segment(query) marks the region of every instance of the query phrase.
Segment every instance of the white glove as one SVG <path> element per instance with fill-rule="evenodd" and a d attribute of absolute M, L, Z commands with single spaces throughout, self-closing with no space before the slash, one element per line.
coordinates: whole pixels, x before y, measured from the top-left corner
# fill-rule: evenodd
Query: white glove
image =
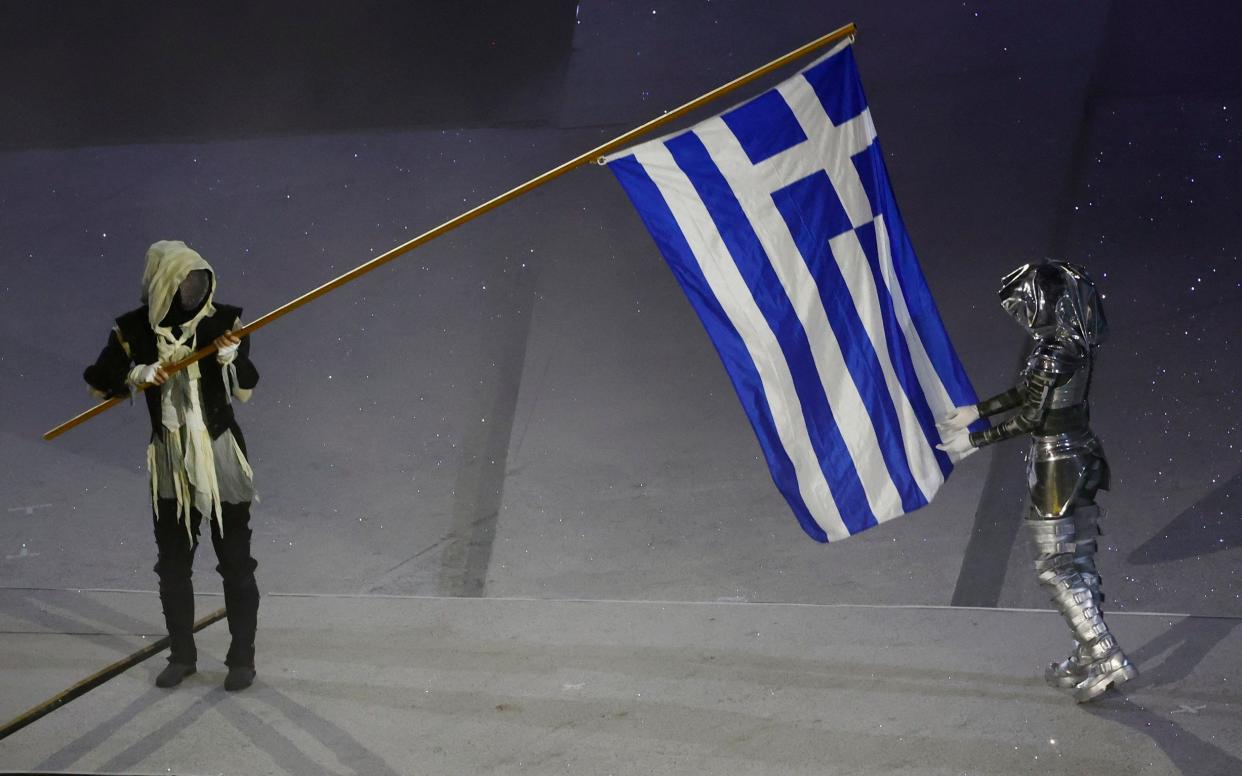
<path fill-rule="evenodd" d="M 979 419 L 980 415 L 976 405 L 959 406 L 951 413 L 937 420 L 936 425 L 942 437 L 964 429 Z"/>
<path fill-rule="evenodd" d="M 216 354 L 217 362 L 222 366 L 226 366 L 232 363 L 235 359 L 239 348 L 239 344 L 234 344 L 219 348 Z"/>
<path fill-rule="evenodd" d="M 159 385 L 163 384 L 167 378 L 162 369 L 160 364 L 155 364 L 139 365 L 132 367 L 128 374 L 126 382 L 132 386 L 146 385 L 150 384 Z"/>
<path fill-rule="evenodd" d="M 943 443 L 937 445 L 937 448 L 948 453 L 951 459 L 956 462 L 961 460 L 979 450 L 971 444 L 968 432 L 963 429 L 948 435 L 942 434 Z"/>

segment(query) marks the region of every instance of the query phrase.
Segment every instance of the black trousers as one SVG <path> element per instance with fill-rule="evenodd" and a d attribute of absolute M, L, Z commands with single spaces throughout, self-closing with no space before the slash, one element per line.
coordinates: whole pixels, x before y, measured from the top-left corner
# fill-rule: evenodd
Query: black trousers
<path fill-rule="evenodd" d="M 192 540 L 178 514 L 176 500 L 160 498 L 154 521 L 158 558 L 154 570 L 158 576 L 160 598 L 171 643 L 169 662 L 190 665 L 196 664 L 197 653 L 193 636 L 194 608 L 192 569 L 202 518 L 196 509 L 191 514 Z M 225 662 L 229 666 L 253 667 L 259 594 L 254 574 L 257 564 L 250 551 L 249 503 L 231 504 L 222 504 L 223 533 L 214 520 L 209 521 L 212 541 L 218 562 L 216 569 L 222 578 L 231 643 Z"/>

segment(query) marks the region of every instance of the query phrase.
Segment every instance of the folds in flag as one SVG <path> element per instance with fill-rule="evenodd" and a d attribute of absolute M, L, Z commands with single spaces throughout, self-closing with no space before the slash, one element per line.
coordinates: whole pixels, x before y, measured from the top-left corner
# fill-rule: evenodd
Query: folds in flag
<path fill-rule="evenodd" d="M 845 42 L 789 80 L 747 102 L 680 132 L 615 153 L 606 160 L 632 201 L 710 335 L 756 433 L 774 480 L 807 533 L 820 542 L 843 538 L 927 504 L 951 471 L 953 462 L 939 450 L 934 418 L 977 400 L 939 316 L 898 211 L 849 42 Z"/>

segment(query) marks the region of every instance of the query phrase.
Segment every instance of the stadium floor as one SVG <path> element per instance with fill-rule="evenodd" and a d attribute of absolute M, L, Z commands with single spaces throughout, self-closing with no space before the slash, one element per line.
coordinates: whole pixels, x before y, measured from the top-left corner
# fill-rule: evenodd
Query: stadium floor
<path fill-rule="evenodd" d="M 264 599 L 256 685 L 235 695 L 220 688 L 228 631 L 221 621 L 199 633 L 200 671 L 172 691 L 152 686 L 163 656 L 151 659 L 12 736 L 0 748 L 0 772 L 331 774 L 720 774 L 1180 774 L 1232 774 L 1242 770 L 1236 720 L 1242 712 L 1242 636 L 1236 619 L 1114 613 L 1111 623 L 1143 672 L 1138 680 L 1082 707 L 1042 682 L 1042 665 L 1065 645 L 1059 617 L 1044 611 L 925 607 L 279 595 Z M 118 656 L 158 629 L 158 601 L 150 593 L 4 591 L 4 714 L 98 668 L 107 652 Z M 18 598 L 81 629 L 76 637 L 50 631 L 16 616 Z M 103 622 L 130 623 L 134 632 L 111 631 Z M 204 596 L 200 608 L 215 608 L 220 599 Z"/>
<path fill-rule="evenodd" d="M 606 169 L 580 169 L 255 333 L 251 344 L 263 381 L 240 414 L 261 495 L 252 523 L 260 589 L 258 684 L 235 697 L 220 690 L 227 628 L 216 622 L 201 633 L 202 670 L 173 693 L 154 689 L 158 655 L 0 742 L 0 770 L 72 773 L 1075 774 L 1242 774 L 1238 721 L 1242 608 L 1242 456 L 1236 310 L 1242 309 L 1238 36 L 1215 5 L 1142 2 L 989 7 L 883 0 L 855 10 L 810 1 L 632 4 L 585 0 L 554 116 L 534 125 L 369 127 L 349 131 L 0 151 L 0 398 L 0 719 L 18 715 L 161 635 L 143 451 L 150 431 L 142 406 L 122 405 L 49 444 L 39 434 L 90 405 L 79 375 L 103 345 L 114 316 L 136 305 L 144 251 L 154 239 L 185 239 L 218 269 L 222 302 L 244 305 L 249 321 L 423 231 L 849 19 L 859 22 L 858 61 L 904 219 L 952 340 L 979 394 L 1009 388 L 1023 336 L 994 301 L 998 278 L 1020 263 L 1053 255 L 1087 263 L 1105 291 L 1112 330 L 1092 382 L 1092 421 L 1113 467 L 1100 558 L 1110 622 L 1144 674 L 1122 693 L 1082 708 L 1042 683 L 1042 667 L 1068 647 L 1065 629 L 1036 585 L 1019 529 L 1026 487 L 1022 442 L 999 445 L 964 460 L 926 508 L 830 546 L 808 541 L 777 491 L 716 352 L 628 200 Z M 198 557 L 203 613 L 221 605 L 209 546 Z"/>

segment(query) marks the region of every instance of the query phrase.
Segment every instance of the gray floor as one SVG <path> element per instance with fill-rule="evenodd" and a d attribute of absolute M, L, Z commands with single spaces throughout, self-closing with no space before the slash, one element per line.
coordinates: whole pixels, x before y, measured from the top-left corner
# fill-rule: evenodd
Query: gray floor
<path fill-rule="evenodd" d="M 151 687 L 157 661 L 142 665 L 9 739 L 0 751 L 0 768 L 82 772 L 299 774 L 628 773 L 848 774 L 1229 774 L 1242 767 L 1236 733 L 1242 672 L 1233 658 L 1242 646 L 1235 619 L 1115 615 L 1112 623 L 1145 672 L 1141 686 L 1083 709 L 1046 687 L 1031 669 L 1057 646 L 1058 617 L 1052 613 L 996 609 L 677 602 L 279 596 L 265 602 L 261 679 L 243 695 L 229 695 L 219 687 L 228 633 L 211 627 L 200 638 L 200 672 L 171 693 Z M 3 672 L 5 680 L 24 667 L 91 657 L 89 639 L 25 632 L 17 666 Z M 45 607 L 149 618 L 152 597 L 140 594 L 43 595 Z"/>
<path fill-rule="evenodd" d="M 0 153 L 0 397 L 0 645 L 5 719 L 89 674 L 160 632 L 158 601 L 149 594 L 63 591 L 153 589 L 140 407 L 122 406 L 49 444 L 38 434 L 90 405 L 78 375 L 103 344 L 113 315 L 136 305 L 143 250 L 153 239 L 184 238 L 218 268 L 222 298 L 254 317 L 471 206 L 852 17 L 859 24 L 858 61 L 903 212 L 953 340 L 981 395 L 1007 388 L 1021 339 L 994 301 L 999 275 L 1028 259 L 1060 254 L 1089 265 L 1105 290 L 1113 333 L 1095 377 L 1093 423 L 1107 445 L 1114 473 L 1102 562 L 1113 620 L 1146 672 L 1133 690 L 1095 710 L 1077 708 L 1038 681 L 1039 665 L 1063 650 L 1061 631 L 1030 576 L 1016 526 L 1022 510 L 1023 466 L 1019 444 L 969 457 L 927 508 L 834 546 L 808 541 L 772 486 L 757 445 L 709 342 L 620 189 L 605 169 L 582 169 L 321 300 L 253 337 L 262 384 L 241 415 L 260 482 L 254 540 L 264 601 L 257 691 L 235 699 L 218 691 L 219 666 L 171 696 L 147 689 L 158 661 L 142 665 L 0 745 L 0 767 L 136 772 L 441 773 L 1061 773 L 1228 774 L 1237 768 L 1237 623 L 1242 614 L 1237 306 L 1242 300 L 1238 64 L 1227 17 L 1190 13 L 1174 26 L 1157 4 L 1053 4 L 1033 10 L 883 2 L 865 11 L 786 0 L 780 3 L 697 6 L 584 2 L 558 123 L 548 127 L 410 130 Z M 218 592 L 212 560 L 199 558 L 199 588 Z M 203 633 L 211 654 L 222 655 L 223 624 Z"/>

